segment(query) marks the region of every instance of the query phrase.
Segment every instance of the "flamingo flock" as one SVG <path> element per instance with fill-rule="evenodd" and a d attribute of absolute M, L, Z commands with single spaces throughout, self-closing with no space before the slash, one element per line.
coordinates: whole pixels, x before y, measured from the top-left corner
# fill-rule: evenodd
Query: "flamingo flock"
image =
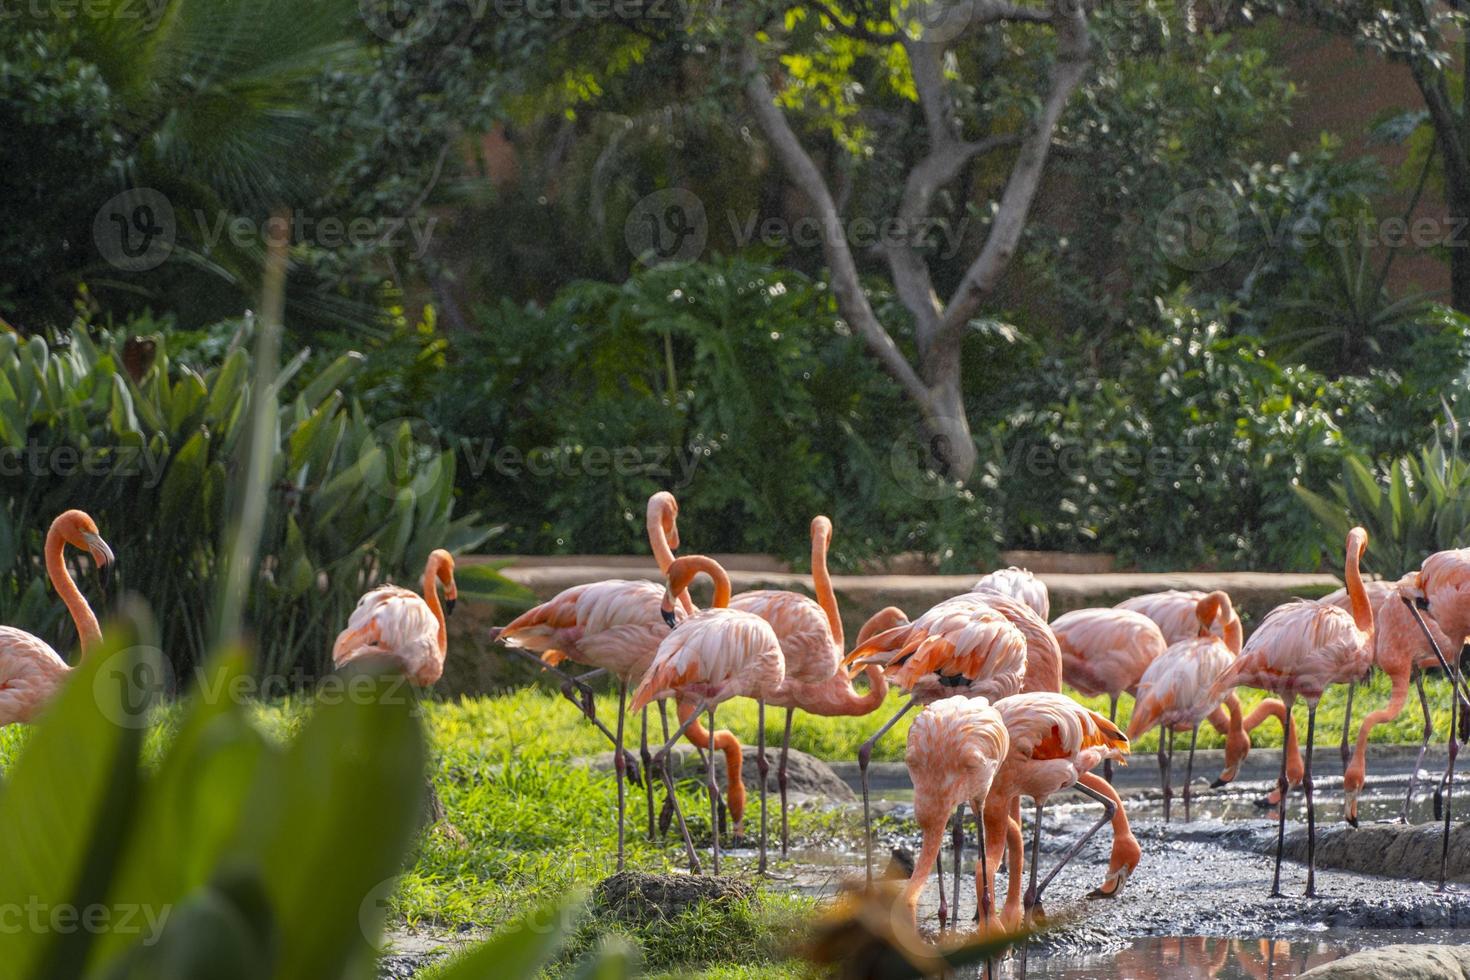
<path fill-rule="evenodd" d="M 1447 831 L 1459 732 L 1470 713 L 1456 647 L 1470 637 L 1470 549 L 1435 553 L 1416 570 L 1392 581 L 1364 582 L 1361 566 L 1368 534 L 1354 527 L 1345 541 L 1345 589 L 1321 599 L 1288 602 L 1271 611 L 1247 638 L 1228 594 L 1173 591 L 1133 597 L 1114 607 L 1079 609 L 1052 620 L 1045 583 L 1021 568 L 1002 569 L 911 619 L 893 606 L 867 620 L 849 651 L 827 562 L 833 523 L 821 515 L 811 522 L 813 597 L 773 589 L 734 595 L 730 575 L 703 554 L 678 557 L 677 501 L 664 491 L 649 499 L 646 530 L 663 581 L 609 580 L 569 588 L 492 632 L 501 645 L 558 679 L 563 694 L 611 743 L 617 784 L 617 867 L 625 866 L 628 782 L 646 787 L 648 837 L 655 838 L 653 779 L 660 778 L 692 870 L 702 869 L 670 772 L 670 751 L 686 737 L 704 757 L 711 826 L 710 868 L 721 870 L 721 813 L 728 810 L 737 841 L 744 832 L 743 748 L 732 732 L 716 728 L 716 710 L 734 698 L 754 699 L 760 818 L 758 871 L 768 871 L 766 706 L 786 710 L 777 774 L 781 855 L 789 850 L 787 763 L 795 714 L 863 717 L 881 710 L 893 688 L 905 699 L 858 749 L 868 875 L 873 876 L 868 770 L 874 746 L 906 715 L 914 712 L 905 752 L 923 844 L 903 896 L 911 918 L 930 871 L 939 870 L 940 929 L 958 916 L 966 806 L 976 817 L 978 922 L 1012 928 L 1038 912 L 1044 891 L 1094 834 L 1110 823 L 1113 840 L 1108 870 L 1092 898 L 1118 897 L 1143 858 L 1108 767 L 1126 761 L 1132 740 L 1157 727 L 1164 822 L 1171 820 L 1173 749 L 1176 733 L 1190 733 L 1183 792 L 1184 820 L 1191 820 L 1194 752 L 1201 723 L 1209 722 L 1225 737 L 1225 765 L 1214 787 L 1234 780 L 1251 747 L 1250 732 L 1270 717 L 1282 725 L 1284 745 L 1275 798 L 1280 804 L 1271 895 L 1280 896 L 1287 798 L 1295 785 L 1305 794 L 1307 834 L 1306 896 L 1314 896 L 1316 815 L 1312 761 L 1318 703 L 1329 686 L 1363 682 L 1376 666 L 1392 679 L 1390 703 L 1364 718 L 1354 743 L 1343 725 L 1345 819 L 1355 827 L 1371 731 L 1403 711 L 1411 678 L 1426 709 L 1425 746 L 1431 735 L 1422 672 L 1438 666 L 1450 677 L 1454 703 L 1447 771 L 1437 788 Z M 419 593 L 391 584 L 365 593 L 332 648 L 337 667 L 368 658 L 386 660 L 418 689 L 440 679 L 448 647 L 446 619 L 457 601 L 453 556 L 437 549 L 428 556 Z M 72 669 L 44 640 L 17 629 L 0 626 L 0 725 L 31 721 L 54 696 Z M 45 570 L 75 624 L 83 657 L 101 640 L 99 623 L 66 566 L 65 547 L 85 550 L 100 571 L 116 560 L 89 515 L 73 510 L 56 517 L 45 539 Z M 1051 796 L 1071 789 L 1103 806 L 1099 818 L 1044 876 L 1039 870 L 1043 810 Z M 617 683 L 619 712 L 611 729 L 598 717 L 587 680 L 605 674 Z M 947 902 L 939 857 L 946 829 L 954 842 L 954 896 Z M 1021 798 L 1035 805 L 1026 890 Z M 688 588 L 701 574 L 714 582 L 712 605 L 697 609 Z M 1307 703 L 1306 753 L 1300 753 L 1291 708 L 1298 697 Z M 1063 694 L 1064 683 L 1084 695 L 1108 695 L 1107 717 Z M 1247 716 L 1235 691 L 1242 685 L 1273 693 Z M 992 878 L 1004 855 L 1009 868 L 1007 900 L 997 909 Z M 625 748 L 628 712 L 642 719 L 639 757 Z M 1126 732 L 1117 723 L 1118 701 L 1125 692 L 1134 701 Z M 651 750 L 648 709 L 660 712 L 662 739 Z M 729 777 L 722 793 L 711 761 L 722 752 Z M 667 701 L 675 703 L 678 725 L 669 730 Z M 564 670 L 568 662 L 588 668 L 578 676 Z"/>

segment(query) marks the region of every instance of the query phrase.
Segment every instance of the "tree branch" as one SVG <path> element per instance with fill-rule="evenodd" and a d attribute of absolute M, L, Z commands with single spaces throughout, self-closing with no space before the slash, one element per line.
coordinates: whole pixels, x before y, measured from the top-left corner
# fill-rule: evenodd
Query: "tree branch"
<path fill-rule="evenodd" d="M 985 244 L 965 274 L 945 309 L 936 340 L 940 345 L 958 338 L 985 295 L 995 287 L 1014 255 L 1040 182 L 1056 122 L 1088 68 L 1090 39 L 1083 9 L 1073 0 L 1052 0 L 1052 13 L 1058 40 L 1057 60 L 1053 68 L 1051 87 L 1040 114 L 1023 140 Z"/>
<path fill-rule="evenodd" d="M 752 45 L 747 42 L 742 55 L 746 93 L 757 122 L 791 181 L 802 191 L 816 211 L 822 230 L 822 246 L 839 309 L 906 393 L 927 410 L 931 400 L 929 390 L 892 338 L 879 322 L 864 292 L 851 250 L 835 202 L 815 163 L 803 147 L 782 110 L 778 106 Z"/>

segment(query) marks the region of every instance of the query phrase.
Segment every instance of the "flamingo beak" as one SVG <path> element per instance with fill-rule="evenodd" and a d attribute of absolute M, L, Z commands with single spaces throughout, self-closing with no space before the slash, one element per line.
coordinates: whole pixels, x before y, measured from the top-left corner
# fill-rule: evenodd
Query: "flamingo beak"
<path fill-rule="evenodd" d="M 454 611 L 457 602 L 457 598 L 447 597 L 444 601 L 443 605 L 446 616 L 452 615 Z"/>
<path fill-rule="evenodd" d="M 675 612 L 670 609 L 660 609 L 661 615 L 667 626 L 671 629 L 675 628 L 676 624 L 676 619 Z"/>
<path fill-rule="evenodd" d="M 107 584 L 111 567 L 115 562 L 115 557 L 110 547 L 99 535 L 85 532 L 82 536 L 97 568 L 101 584 L 105 588 Z"/>
<path fill-rule="evenodd" d="M 1223 776 L 1215 779 L 1209 786 L 1213 789 L 1217 789 L 1229 784 L 1230 780 L 1223 777 Z"/>

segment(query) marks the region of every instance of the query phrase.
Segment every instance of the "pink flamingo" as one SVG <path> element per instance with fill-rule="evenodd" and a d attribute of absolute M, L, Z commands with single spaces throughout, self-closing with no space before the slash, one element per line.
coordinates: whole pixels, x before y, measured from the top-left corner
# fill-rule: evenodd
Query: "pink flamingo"
<path fill-rule="evenodd" d="M 989 592 L 985 597 L 989 604 L 1008 618 L 1025 636 L 1027 647 L 1025 677 L 1021 693 L 1038 692 L 1062 693 L 1062 649 L 1053 631 L 1031 606 L 1021 600 Z M 1106 779 L 1087 771 L 1079 777 L 1082 783 L 1114 801 L 1113 827 L 1114 841 L 1107 874 L 1102 885 L 1089 894 L 1089 898 L 1112 898 L 1120 894 L 1127 878 L 1135 868 L 1141 855 L 1120 797 Z M 1021 805 L 1018 797 L 1013 800 L 1012 819 L 1018 829 L 1021 821 Z M 956 834 L 957 843 L 963 840 Z"/>
<path fill-rule="evenodd" d="M 563 678 L 562 693 L 612 742 L 618 783 L 619 871 L 625 865 L 626 793 L 623 781 L 639 769 L 623 746 L 628 689 L 643 677 L 670 629 L 660 611 L 665 586 L 651 581 L 613 579 L 569 588 L 518 616 L 494 635 L 498 640 L 542 669 L 549 669 Z M 743 816 L 745 794 L 741 778 L 741 746 L 730 732 L 717 732 L 712 740 L 691 712 L 688 724 L 682 729 L 692 744 L 703 750 L 711 745 L 725 753 L 729 776 L 728 801 L 738 837 Z M 662 491 L 649 498 L 646 521 L 650 545 L 660 569 L 666 573 L 674 561 L 673 548 L 678 547 L 677 503 L 672 495 Z M 615 732 L 596 717 L 585 678 L 604 671 L 619 680 L 619 706 Z M 641 749 L 648 809 L 648 838 L 654 838 L 652 777 L 645 772 L 650 761 L 647 710 L 643 710 Z M 566 659 L 595 668 L 575 679 L 555 668 Z M 677 624 L 693 609 L 687 594 L 681 594 L 674 618 Z M 570 692 L 575 683 L 583 693 L 580 700 Z"/>
<path fill-rule="evenodd" d="M 1448 745 L 1448 764 L 1435 795 L 1436 815 L 1440 815 L 1440 803 L 1443 798 L 1444 830 L 1442 852 L 1440 891 L 1444 890 L 1447 871 L 1454 771 L 1461 737 L 1470 725 L 1470 704 L 1463 686 L 1463 675 L 1470 653 L 1470 648 L 1465 642 L 1470 633 L 1470 548 L 1437 552 L 1426 558 L 1402 598 L 1451 682 L 1452 707 Z M 1450 662 L 1438 645 L 1438 640 L 1420 612 L 1421 607 L 1432 615 L 1451 644 L 1461 643 L 1460 655 Z"/>
<path fill-rule="evenodd" d="M 1250 637 L 1240 657 L 1224 671 L 1211 687 L 1209 697 L 1218 699 L 1237 685 L 1258 687 L 1282 696 L 1289 714 L 1295 698 L 1301 695 L 1308 704 L 1308 729 L 1303 786 L 1307 805 L 1308 853 L 1307 896 L 1315 896 L 1315 812 L 1313 800 L 1312 761 L 1316 707 L 1328 685 L 1358 680 L 1372 668 L 1374 617 L 1360 576 L 1360 559 L 1367 542 L 1367 532 L 1356 526 L 1347 535 L 1345 579 L 1352 612 L 1323 601 L 1295 601 L 1276 607 Z M 1286 816 L 1287 777 L 1285 753 L 1278 785 L 1281 795 L 1272 897 L 1280 896 L 1280 875 Z"/>
<path fill-rule="evenodd" d="M 1196 604 L 1197 637 L 1172 644 L 1147 667 L 1137 687 L 1134 708 L 1127 733 L 1131 741 L 1155 726 L 1160 727 L 1159 759 L 1164 823 L 1169 823 L 1172 793 L 1170 785 L 1174 732 L 1188 730 L 1191 735 L 1184 790 L 1185 820 L 1189 822 L 1192 793 L 1192 766 L 1200 722 L 1220 707 L 1208 697 L 1210 687 L 1237 656 L 1223 637 L 1211 629 L 1224 607 L 1218 592 L 1202 597 Z M 1229 782 L 1250 750 L 1250 739 L 1240 722 L 1241 714 L 1238 700 L 1234 700 L 1230 715 L 1233 723 L 1227 737 L 1224 772 L 1218 783 Z M 1233 691 L 1226 696 L 1227 703 L 1236 697 Z"/>
<path fill-rule="evenodd" d="M 72 669 L 44 640 L 20 629 L 0 625 L 0 727 L 15 723 L 28 723 L 49 703 Z M 83 656 L 95 648 L 102 638 L 98 621 L 66 566 L 64 551 L 66 545 L 88 551 L 97 569 L 102 572 L 115 561 L 112 551 L 100 535 L 93 519 L 81 510 L 68 510 L 57 517 L 50 526 L 44 544 L 45 565 L 52 585 L 68 610 L 77 631 Z"/>
<path fill-rule="evenodd" d="M 1016 566 L 1011 566 L 985 574 L 971 589 L 976 592 L 991 592 L 1021 600 L 1038 614 L 1043 621 L 1048 620 L 1050 611 L 1049 594 L 1046 585 L 1030 571 Z"/>
<path fill-rule="evenodd" d="M 431 687 L 441 677 L 447 648 L 446 613 L 452 613 L 458 595 L 454 579 L 454 559 L 448 551 L 436 549 L 428 556 L 422 582 L 423 595 L 395 585 L 384 585 L 363 594 L 351 615 L 347 627 L 337 636 L 332 653 L 334 664 L 340 669 L 356 659 L 367 657 L 387 657 L 397 662 L 397 668 L 417 687 Z M 437 589 L 438 583 L 444 586 L 445 598 L 441 607 Z"/>
<path fill-rule="evenodd" d="M 1009 748 L 1009 735 L 1000 714 L 982 697 L 953 696 L 935 701 L 916 717 L 908 733 L 905 760 L 914 788 L 914 812 L 923 835 L 922 846 L 903 897 L 912 923 L 917 929 L 916 910 L 922 886 L 938 860 L 946 823 L 959 805 L 968 801 L 976 813 L 981 814 L 993 780 Z M 983 822 L 976 876 L 977 894 L 984 895 L 983 884 L 988 878 Z M 988 924 L 991 910 L 981 899 L 982 920 Z"/>
<path fill-rule="evenodd" d="M 1199 625 L 1197 611 L 1199 603 L 1210 595 L 1218 597 L 1220 612 L 1210 627 L 1210 634 L 1221 638 L 1236 656 L 1242 648 L 1242 625 L 1228 594 L 1222 591 L 1213 592 L 1169 590 L 1133 597 L 1117 604 L 1115 608 L 1128 609 L 1146 615 L 1158 625 L 1167 643 L 1171 645 L 1197 638 Z M 1233 693 L 1207 716 L 1207 720 L 1227 741 L 1227 747 L 1232 740 L 1249 748 L 1249 733 L 1271 717 L 1291 730 L 1284 749 L 1288 754 L 1288 779 L 1291 786 L 1299 785 L 1303 774 L 1303 764 L 1298 750 L 1295 730 L 1282 702 L 1276 699 L 1263 699 L 1249 714 L 1242 717 L 1242 705 Z M 1227 765 L 1222 774 L 1212 785 L 1217 788 L 1235 779 L 1237 769 Z M 1272 806 L 1280 800 L 1274 788 L 1263 802 Z"/>
<path fill-rule="evenodd" d="M 1010 738 L 1009 750 L 995 778 L 983 812 L 989 854 L 987 868 L 996 867 L 1005 838 L 1013 803 L 1023 795 L 1036 801 L 1029 883 L 1023 900 L 1027 918 L 1040 902 L 1044 889 L 1104 824 L 1112 821 L 1118 807 L 1114 798 L 1093 788 L 1080 777 L 1108 757 L 1122 761 L 1128 751 L 1128 738 L 1108 720 L 1063 695 L 1047 692 L 1030 692 L 999 700 L 993 706 L 1004 722 Z M 1038 882 L 1039 848 L 1043 809 L 1050 796 L 1071 787 L 1103 804 L 1105 814 L 1081 836 L 1043 880 Z M 1011 876 L 1003 920 L 1010 927 L 1020 922 L 1020 867 Z M 982 893 L 982 907 L 990 908 L 994 877 L 987 874 Z"/>
<path fill-rule="evenodd" d="M 1168 645 L 1158 626 L 1144 614 L 1118 608 L 1087 608 L 1064 614 L 1051 624 L 1061 646 L 1064 681 L 1087 697 L 1107 693 L 1110 699 L 1109 721 L 1116 722 L 1118 697 L 1125 691 L 1132 694 L 1145 669 Z M 1111 758 L 1104 760 L 1104 781 L 1112 782 Z"/>
<path fill-rule="evenodd" d="M 777 772 L 781 811 L 781 856 L 786 858 L 789 846 L 788 801 L 788 756 L 794 713 L 797 708 L 819 716 L 863 716 L 879 708 L 887 696 L 887 684 L 879 667 L 868 668 L 869 689 L 866 695 L 857 693 L 847 675 L 838 668 L 844 649 L 844 631 L 826 560 L 833 526 L 826 516 L 817 516 L 811 523 L 812 569 L 816 600 L 795 592 L 766 590 L 743 593 L 731 599 L 730 608 L 753 613 L 769 622 L 779 638 L 786 667 L 784 684 L 767 699 L 767 706 L 787 709 Z M 891 607 L 879 612 L 865 627 L 869 634 L 898 624 L 903 612 Z"/>
<path fill-rule="evenodd" d="M 888 681 L 911 695 L 905 705 L 859 747 L 858 759 L 864 806 L 867 876 L 872 881 L 872 843 L 867 770 L 874 744 L 912 708 L 955 695 L 997 700 L 1021 690 L 1026 668 L 1026 639 L 1008 619 L 988 604 L 986 595 L 973 593 L 942 601 L 914 621 L 877 633 L 856 647 L 843 662 L 847 667 L 880 665 Z M 948 909 L 941 892 L 941 926 Z"/>
<path fill-rule="evenodd" d="M 1342 753 L 1344 764 L 1345 818 L 1350 825 L 1357 826 L 1358 798 L 1365 781 L 1368 743 L 1372 729 L 1397 717 L 1403 710 L 1411 677 L 1416 684 L 1425 722 L 1423 739 L 1418 759 L 1412 772 L 1400 817 L 1401 822 L 1407 822 L 1417 773 L 1433 731 L 1433 725 L 1423 684 L 1423 670 L 1442 665 L 1434 648 L 1449 649 L 1451 644 L 1432 616 L 1422 616 L 1423 630 L 1404 601 L 1415 597 L 1417 575 L 1412 573 L 1397 581 L 1364 582 L 1364 591 L 1374 611 L 1375 625 L 1373 659 L 1375 665 L 1389 676 L 1392 687 L 1388 706 L 1364 717 L 1358 733 L 1355 752 L 1348 752 L 1348 722 L 1345 717 Z M 1321 600 L 1351 610 L 1350 601 L 1346 589 L 1339 589 Z M 1353 694 L 1350 687 L 1348 710 L 1350 715 Z"/>
<path fill-rule="evenodd" d="M 764 718 L 765 699 L 777 691 L 785 677 L 785 665 L 779 639 L 769 623 L 753 613 L 729 608 L 732 587 L 727 573 L 718 563 L 703 555 L 677 559 L 669 566 L 668 581 L 661 603 L 661 615 L 673 631 L 665 636 L 633 696 L 633 710 L 639 710 L 655 699 L 671 696 L 694 701 L 694 710 L 657 755 L 675 809 L 693 869 L 699 868 L 665 763 L 670 749 L 701 711 L 708 711 L 710 732 L 715 730 L 714 712 L 718 704 L 735 697 L 750 697 L 757 701 L 757 763 L 762 776 L 760 787 L 761 825 L 759 872 L 766 872 L 767 806 Z M 675 596 L 683 594 L 696 575 L 703 572 L 715 581 L 713 606 L 688 616 L 680 623 L 676 616 Z M 719 872 L 718 795 L 713 765 L 707 768 L 711 807 L 713 872 Z M 730 786 L 737 784 L 732 772 Z"/>

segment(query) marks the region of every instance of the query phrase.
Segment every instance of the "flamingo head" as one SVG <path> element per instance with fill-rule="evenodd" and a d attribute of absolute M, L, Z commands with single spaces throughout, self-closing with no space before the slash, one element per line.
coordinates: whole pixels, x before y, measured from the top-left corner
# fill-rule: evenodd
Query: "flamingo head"
<path fill-rule="evenodd" d="M 89 553 L 105 582 L 108 569 L 115 563 L 115 556 L 110 547 L 101 536 L 95 523 L 89 515 L 79 510 L 68 510 L 58 517 L 54 524 L 67 544 Z"/>
<path fill-rule="evenodd" d="M 455 562 L 453 556 L 445 549 L 435 549 L 431 554 L 429 560 L 434 570 L 434 576 L 444 588 L 444 610 L 447 616 L 453 613 L 457 600 L 457 587 L 454 577 Z"/>
<path fill-rule="evenodd" d="M 659 491 L 649 498 L 647 513 L 647 520 L 650 528 L 656 525 L 660 527 L 671 549 L 677 551 L 681 545 L 677 526 L 678 506 L 676 498 L 669 491 Z"/>
<path fill-rule="evenodd" d="M 824 544 L 830 542 L 833 531 L 832 521 L 826 516 L 818 515 L 811 521 L 810 533 L 813 541 L 821 540 Z"/>
<path fill-rule="evenodd" d="M 1251 742 L 1248 734 L 1243 729 L 1238 731 L 1231 731 L 1227 736 L 1225 752 L 1224 768 L 1219 778 L 1212 783 L 1212 787 L 1217 788 L 1232 782 L 1237 776 L 1241 765 L 1248 754 L 1251 747 Z"/>

